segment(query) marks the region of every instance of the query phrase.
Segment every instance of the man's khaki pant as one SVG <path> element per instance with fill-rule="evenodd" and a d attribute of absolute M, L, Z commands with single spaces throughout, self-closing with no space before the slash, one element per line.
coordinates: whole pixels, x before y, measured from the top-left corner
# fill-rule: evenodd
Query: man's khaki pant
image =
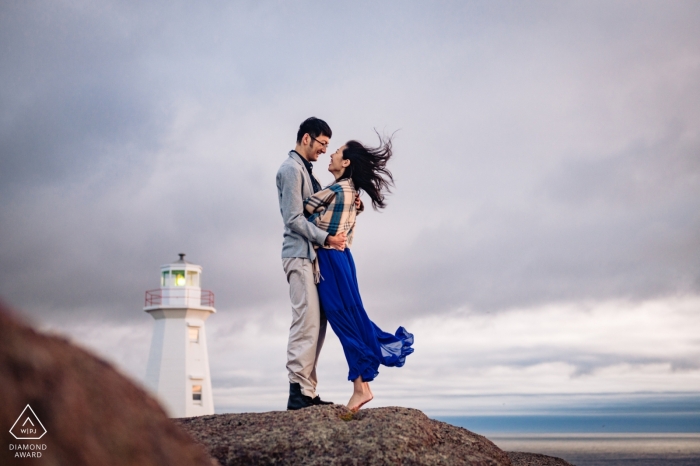
<path fill-rule="evenodd" d="M 283 265 L 290 288 L 290 296 L 292 307 L 292 320 L 289 337 L 287 353 L 287 366 L 290 383 L 299 383 L 303 394 L 312 398 L 316 397 L 316 390 L 317 382 L 316 369 L 319 356 L 325 337 L 327 322 L 325 315 L 321 312 L 317 289 L 314 281 L 312 261 L 304 258 L 283 258 Z"/>

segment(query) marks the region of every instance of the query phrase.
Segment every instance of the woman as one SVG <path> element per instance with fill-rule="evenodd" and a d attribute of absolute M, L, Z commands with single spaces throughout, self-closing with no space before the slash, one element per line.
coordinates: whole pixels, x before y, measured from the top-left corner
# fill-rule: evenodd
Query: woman
<path fill-rule="evenodd" d="M 309 221 L 333 235 L 343 232 L 347 233 L 347 247 L 342 251 L 325 246 L 317 251 L 317 269 L 320 273 L 318 284 L 318 292 L 322 308 L 331 326 L 341 342 L 349 368 L 348 380 L 353 381 L 353 393 L 347 405 L 354 413 L 373 398 L 369 384 L 378 374 L 379 365 L 400 367 L 404 365 L 406 356 L 412 353 L 413 336 L 400 326 L 394 335 L 384 332 L 369 319 L 364 309 L 359 293 L 354 262 L 350 250 L 353 238 L 356 215 L 363 209 L 357 210 L 355 201 L 360 191 L 367 192 L 375 210 L 385 207 L 385 194 L 394 180 L 386 165 L 392 154 L 391 139 L 384 142 L 380 135 L 380 145 L 377 149 L 368 148 L 356 141 L 350 141 L 331 155 L 329 170 L 336 178 L 335 183 L 304 201 L 305 209 Z"/>

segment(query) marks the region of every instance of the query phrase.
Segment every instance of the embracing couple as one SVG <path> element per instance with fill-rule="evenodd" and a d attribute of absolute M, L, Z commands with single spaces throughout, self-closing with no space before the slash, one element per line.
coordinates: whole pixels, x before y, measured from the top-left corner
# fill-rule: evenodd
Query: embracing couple
<path fill-rule="evenodd" d="M 328 322 L 341 342 L 349 369 L 348 380 L 353 381 L 353 393 L 346 406 L 354 412 L 374 398 L 368 384 L 378 375 L 378 365 L 400 367 L 404 365 L 406 356 L 412 353 L 413 336 L 401 326 L 393 335 L 382 331 L 368 317 L 360 298 L 354 262 L 350 250 L 355 229 L 356 218 L 364 209 L 358 194 L 365 192 L 370 198 L 375 209 L 385 208 L 384 196 L 394 179 L 386 165 L 392 154 L 391 139 L 384 140 L 380 137 L 379 148 L 369 148 L 356 141 L 348 141 L 332 154 L 328 169 L 335 178 L 334 183 L 324 189 L 313 174 L 313 163 L 326 151 L 333 133 L 327 123 L 313 116 L 304 121 L 298 130 L 295 149 L 290 152 L 277 173 L 276 180 L 280 209 L 284 223 L 284 236 L 282 252 L 283 267 L 290 287 L 292 315 L 287 354 L 287 365 L 290 387 L 287 409 L 294 410 L 316 405 L 333 404 L 322 400 L 316 392 L 317 380 L 316 369 Z"/>

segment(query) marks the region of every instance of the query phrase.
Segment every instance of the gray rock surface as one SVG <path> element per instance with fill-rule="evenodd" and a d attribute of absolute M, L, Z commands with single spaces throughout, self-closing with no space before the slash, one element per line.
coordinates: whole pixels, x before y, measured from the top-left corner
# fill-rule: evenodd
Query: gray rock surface
<path fill-rule="evenodd" d="M 168 417 L 156 401 L 107 363 L 59 337 L 42 334 L 33 330 L 0 306 L 0 430 L 0 465 L 128 466 L 165 465 L 213 465 L 213 459 Z M 28 403 L 48 432 L 40 440 L 17 440 L 8 432 Z M 17 458 L 11 445 L 45 445 L 39 458 Z"/>
<path fill-rule="evenodd" d="M 364 409 L 354 415 L 342 405 L 309 407 L 303 410 L 260 413 L 226 414 L 176 420 L 223 465 L 458 465 L 511 465 L 508 455 L 487 439 L 468 430 L 430 419 L 418 410 L 395 407 Z"/>
<path fill-rule="evenodd" d="M 560 458 L 540 454 L 521 452 L 507 452 L 513 466 L 573 466 L 572 464 Z"/>
<path fill-rule="evenodd" d="M 573 466 L 562 459 L 534 453 L 516 452 L 504 452 L 486 438 L 462 428 L 430 419 L 418 410 L 396 407 L 365 409 L 354 415 L 342 405 L 311 407 L 298 411 L 283 411 L 260 413 L 225 414 L 175 420 L 207 449 L 212 456 L 224 466 L 243 465 L 486 465 L 540 466 Z"/>

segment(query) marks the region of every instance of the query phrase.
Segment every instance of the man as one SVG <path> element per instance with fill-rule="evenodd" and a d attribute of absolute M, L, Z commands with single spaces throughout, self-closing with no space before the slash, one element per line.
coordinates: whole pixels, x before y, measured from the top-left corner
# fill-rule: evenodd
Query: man
<path fill-rule="evenodd" d="M 313 245 L 327 245 L 341 250 L 345 248 L 346 233 L 331 236 L 305 219 L 302 201 L 321 189 L 321 185 L 313 174 L 312 162 L 317 161 L 320 155 L 325 153 L 332 134 L 330 127 L 322 120 L 311 116 L 301 124 L 297 134 L 296 146 L 277 172 L 276 181 L 281 214 L 284 222 L 284 235 L 282 251 L 283 266 L 290 288 L 292 316 L 287 353 L 287 365 L 290 387 L 287 409 L 294 410 L 316 405 L 333 403 L 322 401 L 316 391 L 317 381 L 316 370 L 318 359 L 325 337 L 327 321 L 320 307 L 314 276 L 313 263 L 316 256 Z"/>

